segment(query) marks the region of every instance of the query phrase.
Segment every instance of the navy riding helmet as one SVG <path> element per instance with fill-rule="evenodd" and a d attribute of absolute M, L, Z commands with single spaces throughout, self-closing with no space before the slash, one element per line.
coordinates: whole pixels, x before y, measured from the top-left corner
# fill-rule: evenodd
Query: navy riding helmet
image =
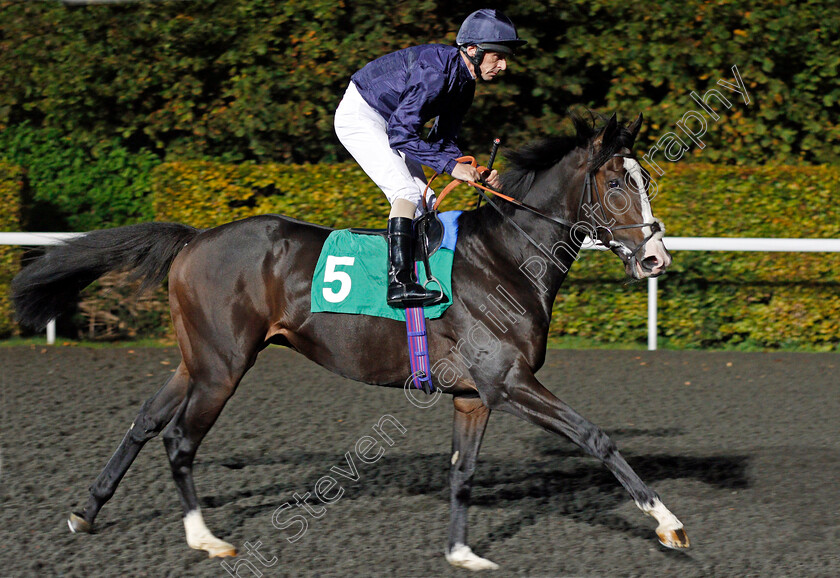
<path fill-rule="evenodd" d="M 497 52 L 506 55 L 512 54 L 515 48 L 526 44 L 525 40 L 519 38 L 514 23 L 500 11 L 493 9 L 481 9 L 469 15 L 462 24 L 456 37 L 456 44 L 475 67 L 479 68 L 486 51 Z M 477 46 L 477 51 L 474 57 L 470 57 L 466 52 L 466 48 L 472 45 Z"/>

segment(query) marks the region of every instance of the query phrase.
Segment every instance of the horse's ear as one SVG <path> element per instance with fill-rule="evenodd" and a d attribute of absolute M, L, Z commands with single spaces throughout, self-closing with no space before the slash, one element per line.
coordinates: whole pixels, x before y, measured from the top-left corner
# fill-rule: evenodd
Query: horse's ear
<path fill-rule="evenodd" d="M 638 134 L 643 123 L 643 115 L 644 114 L 640 113 L 635 121 L 628 126 L 628 129 L 632 135 L 634 143 Z"/>
<path fill-rule="evenodd" d="M 613 114 L 608 121 L 603 131 L 601 140 L 601 144 L 607 143 L 611 141 L 615 135 L 618 127 L 616 113 Z"/>

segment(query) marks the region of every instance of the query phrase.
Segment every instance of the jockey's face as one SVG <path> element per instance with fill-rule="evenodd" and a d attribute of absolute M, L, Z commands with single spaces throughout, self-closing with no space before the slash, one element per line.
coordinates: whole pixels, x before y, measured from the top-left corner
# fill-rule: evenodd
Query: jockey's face
<path fill-rule="evenodd" d="M 480 74 L 483 81 L 492 81 L 496 76 L 507 68 L 507 64 L 506 55 L 498 52 L 486 51 L 480 65 L 480 70 L 476 71 L 472 63 L 465 59 L 464 60 L 472 73 L 476 76 Z M 476 56 L 477 46 L 469 46 L 467 49 L 467 54 L 472 57 Z"/>
<path fill-rule="evenodd" d="M 480 65 L 480 71 L 483 80 L 490 81 L 507 68 L 506 56 L 503 54 L 495 52 L 486 52 L 484 57 Z"/>

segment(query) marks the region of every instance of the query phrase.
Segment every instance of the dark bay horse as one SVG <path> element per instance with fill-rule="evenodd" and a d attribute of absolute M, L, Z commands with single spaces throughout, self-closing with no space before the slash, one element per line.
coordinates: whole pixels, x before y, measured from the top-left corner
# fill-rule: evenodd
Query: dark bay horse
<path fill-rule="evenodd" d="M 544 363 L 552 303 L 587 234 L 618 255 L 630 277 L 638 279 L 661 274 L 672 261 L 662 241 L 664 230 L 652 214 L 641 170 L 631 151 L 643 118 L 625 127 L 613 117 L 601 126 L 572 115 L 577 133 L 541 142 L 508 154 L 510 168 L 503 177 L 503 189 L 514 201 L 464 212 L 459 218 L 459 238 L 452 271 L 453 302 L 442 317 L 428 321 L 429 348 L 437 385 L 453 398 L 455 411 L 451 463 L 451 518 L 445 556 L 451 564 L 472 569 L 496 568 L 495 564 L 474 554 L 467 544 L 467 511 L 477 456 L 491 410 L 505 411 L 552 432 L 564 435 L 609 468 L 643 512 L 656 518 L 660 543 L 679 549 L 690 545 L 680 522 L 630 467 L 607 435 L 547 390 L 534 375 Z M 13 282 L 13 297 L 20 322 L 39 327 L 74 302 L 82 288 L 110 270 L 131 270 L 150 287 L 168 277 L 171 312 L 182 360 L 174 374 L 143 406 L 110 460 L 92 485 L 84 511 L 70 515 L 72 531 L 87 532 L 146 442 L 161 432 L 183 510 L 187 544 L 215 556 L 235 555 L 235 547 L 215 537 L 203 523 L 191 470 L 198 447 L 260 351 L 272 343 L 289 347 L 339 375 L 368 384 L 403 387 L 410 372 L 404 323 L 383 318 L 310 312 L 310 289 L 318 255 L 331 229 L 276 215 L 263 215 L 204 230 L 173 223 L 148 223 L 88 233 L 53 249 L 22 271 Z"/>

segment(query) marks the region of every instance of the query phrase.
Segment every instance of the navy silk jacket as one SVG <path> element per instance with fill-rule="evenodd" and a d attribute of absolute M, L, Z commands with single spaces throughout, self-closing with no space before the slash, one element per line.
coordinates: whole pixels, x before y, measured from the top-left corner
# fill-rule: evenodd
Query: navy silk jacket
<path fill-rule="evenodd" d="M 383 56 L 369 63 L 353 75 L 352 79 L 364 100 L 386 119 L 390 146 L 422 164 L 440 173 L 451 173 L 458 157 L 463 156 L 456 142 L 463 119 L 472 102 L 475 89 L 475 81 L 456 47 L 436 44 L 429 44 L 404 49 Z M 421 138 L 422 127 L 435 116 L 436 122 L 426 141 Z"/>

